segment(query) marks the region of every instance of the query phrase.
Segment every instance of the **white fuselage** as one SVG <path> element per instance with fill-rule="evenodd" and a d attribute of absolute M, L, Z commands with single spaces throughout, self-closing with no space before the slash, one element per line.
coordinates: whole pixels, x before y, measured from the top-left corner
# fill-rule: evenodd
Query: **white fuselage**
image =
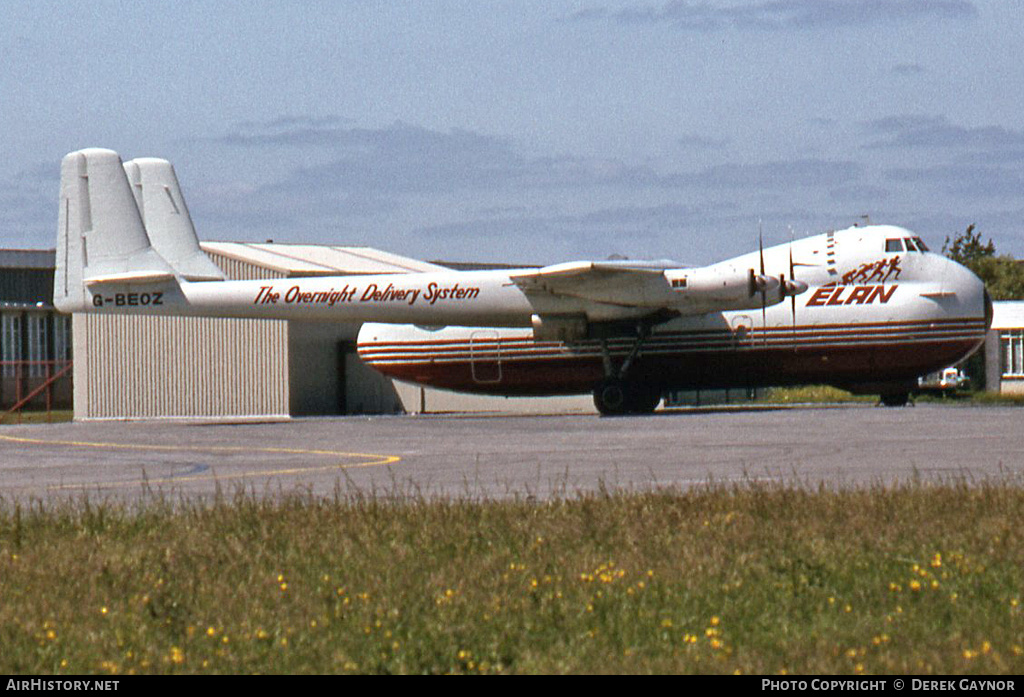
<path fill-rule="evenodd" d="M 987 297 L 982 283 L 970 271 L 942 256 L 919 250 L 913 236 L 900 228 L 874 227 L 821 235 L 763 251 L 767 273 L 792 272 L 809 286 L 802 294 L 768 306 L 688 315 L 658 325 L 644 342 L 636 368 L 638 379 L 678 387 L 747 386 L 823 382 L 855 388 L 908 383 L 918 376 L 961 360 L 982 343 L 988 323 Z M 589 391 L 607 368 L 606 354 L 618 365 L 632 350 L 636 336 L 573 342 L 538 342 L 528 330 L 453 326 L 429 328 L 375 323 L 364 325 L 359 337 L 360 355 L 373 366 L 392 377 L 453 389 L 503 394 L 551 394 Z M 757 252 L 722 263 L 731 268 L 744 268 L 760 263 Z"/>

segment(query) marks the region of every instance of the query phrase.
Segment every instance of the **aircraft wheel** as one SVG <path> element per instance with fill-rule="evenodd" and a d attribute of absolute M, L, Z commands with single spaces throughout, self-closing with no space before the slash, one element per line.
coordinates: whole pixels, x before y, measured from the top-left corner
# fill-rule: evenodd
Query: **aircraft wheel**
<path fill-rule="evenodd" d="M 883 405 L 887 407 L 901 407 L 906 406 L 909 400 L 909 393 L 903 392 L 901 393 L 894 393 L 884 394 L 880 396 L 880 400 Z"/>
<path fill-rule="evenodd" d="M 659 389 L 614 378 L 609 378 L 598 384 L 593 393 L 595 406 L 602 415 L 648 414 L 653 412 L 661 401 L 661 393 Z"/>
<path fill-rule="evenodd" d="M 630 412 L 629 405 L 630 401 L 626 383 L 620 379 L 609 378 L 601 382 L 595 387 L 593 393 L 594 403 L 600 414 L 608 416 L 622 415 Z"/>

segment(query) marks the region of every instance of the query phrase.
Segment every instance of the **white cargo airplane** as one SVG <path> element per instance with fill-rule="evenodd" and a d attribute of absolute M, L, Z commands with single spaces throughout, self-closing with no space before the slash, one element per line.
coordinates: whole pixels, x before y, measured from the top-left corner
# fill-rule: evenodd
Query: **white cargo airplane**
<path fill-rule="evenodd" d="M 125 163 L 111 150 L 89 149 L 69 153 L 62 161 L 55 304 L 62 311 L 235 317 L 365 322 L 357 342 L 361 358 L 388 376 L 447 389 L 503 395 L 543 395 L 593 392 L 595 404 L 602 414 L 646 413 L 655 410 L 665 389 L 829 383 L 859 392 L 878 392 L 886 405 L 904 404 L 918 377 L 963 359 L 982 344 L 991 316 L 991 304 L 981 281 L 965 268 L 928 250 L 918 236 L 894 226 L 853 227 L 765 249 L 705 267 L 690 267 L 670 262 L 581 261 L 538 268 L 231 281 L 202 253 L 171 165 L 166 160 L 140 159 Z"/>

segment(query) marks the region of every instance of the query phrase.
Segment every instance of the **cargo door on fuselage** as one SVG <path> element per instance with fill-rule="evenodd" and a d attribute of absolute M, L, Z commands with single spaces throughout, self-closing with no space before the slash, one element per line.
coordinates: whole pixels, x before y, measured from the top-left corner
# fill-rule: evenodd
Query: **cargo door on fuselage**
<path fill-rule="evenodd" d="M 473 331 L 470 337 L 470 357 L 472 377 L 475 382 L 481 384 L 493 384 L 500 383 L 502 379 L 501 350 L 499 332 L 492 330 Z"/>

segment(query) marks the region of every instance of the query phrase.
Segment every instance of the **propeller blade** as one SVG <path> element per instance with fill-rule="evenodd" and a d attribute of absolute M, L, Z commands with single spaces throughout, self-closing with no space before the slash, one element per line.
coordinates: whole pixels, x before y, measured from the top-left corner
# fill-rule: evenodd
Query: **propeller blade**
<path fill-rule="evenodd" d="M 792 228 L 790 228 L 791 238 L 789 248 L 789 268 L 791 281 L 795 281 L 795 268 L 793 260 L 793 254 L 792 249 L 793 243 L 792 232 Z M 791 295 L 792 324 L 795 332 L 796 322 L 796 293 Z"/>
<path fill-rule="evenodd" d="M 763 276 L 765 273 L 765 265 L 763 251 L 763 233 L 759 228 L 759 245 L 760 267 L 760 274 Z"/>
<path fill-rule="evenodd" d="M 762 299 L 762 331 L 766 330 L 766 291 L 762 289 L 761 293 Z M 767 338 L 765 333 L 765 343 Z"/>
<path fill-rule="evenodd" d="M 765 276 L 765 266 L 763 250 L 763 232 L 760 220 L 759 223 L 759 248 L 761 289 L 762 309 L 762 331 L 764 338 L 764 343 L 767 343 L 767 330 L 766 315 L 767 295 L 766 291 L 767 287 L 767 280 Z"/>

